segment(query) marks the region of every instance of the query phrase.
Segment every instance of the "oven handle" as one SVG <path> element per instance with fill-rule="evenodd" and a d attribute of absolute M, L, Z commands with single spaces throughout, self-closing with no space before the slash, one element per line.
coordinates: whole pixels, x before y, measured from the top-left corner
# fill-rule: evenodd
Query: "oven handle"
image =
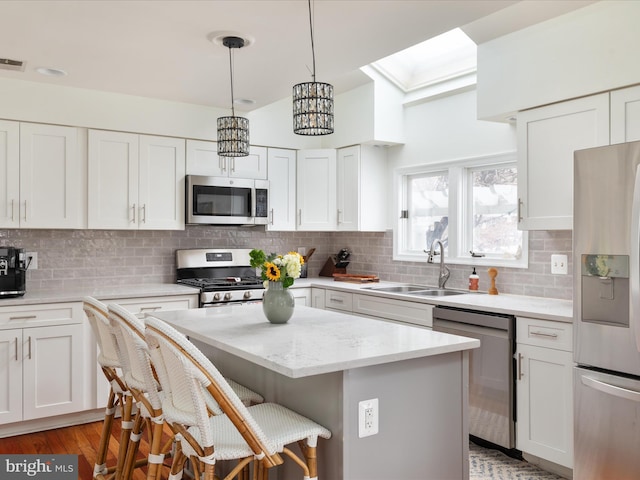
<path fill-rule="evenodd" d="M 242 301 L 224 302 L 205 304 L 200 305 L 200 308 L 213 308 L 229 306 L 238 305 L 244 306 L 245 305 L 262 303 L 262 299 L 255 299 L 257 300 Z"/>

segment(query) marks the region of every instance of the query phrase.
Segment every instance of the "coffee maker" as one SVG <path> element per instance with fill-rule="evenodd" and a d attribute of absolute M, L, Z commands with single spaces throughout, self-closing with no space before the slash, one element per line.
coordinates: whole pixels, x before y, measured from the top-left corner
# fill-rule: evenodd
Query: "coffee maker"
<path fill-rule="evenodd" d="M 0 246 L 0 298 L 15 297 L 24 295 L 26 291 L 25 287 L 26 283 L 26 271 L 28 266 L 26 262 L 26 255 L 24 249 L 20 248 Z"/>

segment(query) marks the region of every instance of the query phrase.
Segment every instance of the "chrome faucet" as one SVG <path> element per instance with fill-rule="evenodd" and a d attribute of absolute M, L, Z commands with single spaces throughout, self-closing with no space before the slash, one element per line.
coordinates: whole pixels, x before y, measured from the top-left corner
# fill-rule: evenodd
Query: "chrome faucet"
<path fill-rule="evenodd" d="M 438 288 L 444 289 L 446 283 L 450 276 L 450 271 L 448 267 L 444 264 L 444 248 L 441 240 L 437 239 L 432 242 L 430 249 L 427 253 L 428 255 L 427 263 L 433 263 L 434 255 L 440 255 L 440 268 L 438 280 Z M 434 252 L 436 244 L 438 244 L 440 249 L 439 253 Z"/>

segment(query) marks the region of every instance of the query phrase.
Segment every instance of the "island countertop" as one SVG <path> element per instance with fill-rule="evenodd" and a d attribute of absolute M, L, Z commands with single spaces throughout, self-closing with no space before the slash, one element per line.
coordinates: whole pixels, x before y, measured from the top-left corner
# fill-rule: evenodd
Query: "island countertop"
<path fill-rule="evenodd" d="M 170 324 L 183 333 L 197 340 L 291 378 L 297 378 L 411 359 L 467 350 L 479 347 L 479 340 L 432 331 L 427 329 L 296 305 L 293 317 L 286 324 L 278 325 L 269 323 L 263 314 L 261 304 L 159 312 L 151 315 Z"/>

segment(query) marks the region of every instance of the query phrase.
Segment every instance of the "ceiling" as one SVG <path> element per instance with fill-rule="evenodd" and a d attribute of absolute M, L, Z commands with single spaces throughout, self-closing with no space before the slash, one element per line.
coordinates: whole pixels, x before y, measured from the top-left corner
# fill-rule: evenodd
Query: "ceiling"
<path fill-rule="evenodd" d="M 307 0 L 163 0 L 118 1 L 86 0 L 67 1 L 49 0 L 0 0 L 0 57 L 27 62 L 24 71 L 0 70 L 0 77 L 40 82 L 170 100 L 222 108 L 230 108 L 229 50 L 208 40 L 213 36 L 231 34 L 248 39 L 251 45 L 234 51 L 234 95 L 236 99 L 252 99 L 255 104 L 235 107 L 241 111 L 249 111 L 290 96 L 293 84 L 310 81 L 312 61 Z M 358 68 L 459 26 L 478 43 L 583 6 L 593 2 L 573 0 L 553 1 L 469 0 L 465 1 L 437 0 L 315 0 L 313 3 L 317 80 L 332 83 L 340 94 L 369 80 Z M 38 66 L 64 69 L 69 75 L 61 77 L 42 76 L 35 71 Z"/>

